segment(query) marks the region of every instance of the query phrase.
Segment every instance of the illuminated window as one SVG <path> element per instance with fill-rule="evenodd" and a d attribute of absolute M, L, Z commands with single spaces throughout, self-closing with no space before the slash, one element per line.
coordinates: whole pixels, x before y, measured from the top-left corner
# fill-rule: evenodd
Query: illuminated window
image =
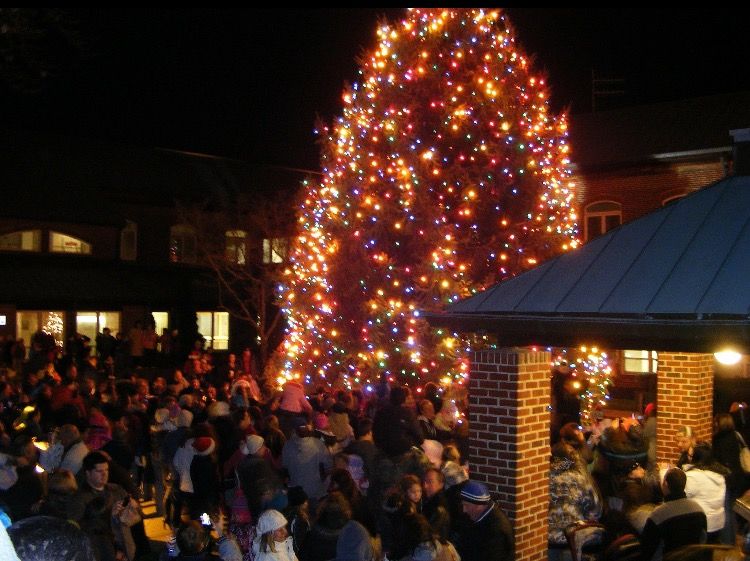
<path fill-rule="evenodd" d="M 169 313 L 165 311 L 163 312 L 155 311 L 151 313 L 155 323 L 155 332 L 160 335 L 162 334 L 164 329 L 169 329 Z"/>
<path fill-rule="evenodd" d="M 136 222 L 127 221 L 127 224 L 121 232 L 120 243 L 120 256 L 121 260 L 135 261 L 137 257 L 137 238 L 138 230 Z"/>
<path fill-rule="evenodd" d="M 33 336 L 36 332 L 40 330 L 53 336 L 57 345 L 62 346 L 64 339 L 64 312 L 60 311 L 17 311 L 16 337 L 25 339 L 26 345 L 30 349 Z"/>
<path fill-rule="evenodd" d="M 0 251 L 20 251 L 37 252 L 41 251 L 41 230 L 27 230 L 25 231 L 19 231 L 6 234 L 0 236 Z"/>
<path fill-rule="evenodd" d="M 590 204 L 586 207 L 585 214 L 585 237 L 587 241 L 594 239 L 622 224 L 622 217 L 621 204 L 609 201 L 603 201 Z"/>
<path fill-rule="evenodd" d="M 171 227 L 170 232 L 170 253 L 169 258 L 172 263 L 196 263 L 196 247 L 197 243 L 194 229 L 187 225 L 181 224 Z"/>
<path fill-rule="evenodd" d="M 272 238 L 263 240 L 263 263 L 267 264 L 276 263 L 282 263 L 286 261 L 287 257 L 289 242 L 287 238 Z"/>
<path fill-rule="evenodd" d="M 656 351 L 640 350 L 624 350 L 624 370 L 629 373 L 655 374 L 657 371 L 658 359 L 658 355 Z"/>
<path fill-rule="evenodd" d="M 50 231 L 50 251 L 60 253 L 91 254 L 91 245 L 78 238 L 66 235 L 58 232 Z"/>
<path fill-rule="evenodd" d="M 110 329 L 113 336 L 120 330 L 120 312 L 115 312 L 79 311 L 76 315 L 76 328 L 77 332 L 89 337 L 92 350 L 96 347 L 96 337 L 106 326 Z"/>
<path fill-rule="evenodd" d="M 229 333 L 229 316 L 228 312 L 197 312 L 197 318 L 198 330 L 205 339 L 207 347 L 211 347 L 216 350 L 223 350 L 228 349 Z"/>
<path fill-rule="evenodd" d="M 230 262 L 237 265 L 245 265 L 247 256 L 247 233 L 242 230 L 230 230 L 225 232 L 226 242 L 226 259 Z"/>

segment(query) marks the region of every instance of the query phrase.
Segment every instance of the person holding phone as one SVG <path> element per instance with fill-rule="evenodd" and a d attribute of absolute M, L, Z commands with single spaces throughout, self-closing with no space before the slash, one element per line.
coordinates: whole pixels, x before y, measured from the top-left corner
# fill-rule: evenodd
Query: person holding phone
<path fill-rule="evenodd" d="M 216 515 L 211 516 L 207 513 L 202 514 L 199 521 L 194 520 L 181 524 L 176 533 L 168 542 L 167 546 L 160 556 L 160 561 L 242 561 L 242 554 L 234 538 L 224 533 L 224 519 L 220 509 Z M 211 535 L 212 528 L 215 533 L 215 537 Z"/>
<path fill-rule="evenodd" d="M 136 550 L 129 527 L 120 522 L 121 515 L 133 500 L 121 486 L 109 482 L 109 460 L 102 452 L 91 452 L 83 460 L 84 481 L 71 499 L 69 505 L 69 516 L 89 536 L 98 561 L 121 561 L 135 558 Z"/>

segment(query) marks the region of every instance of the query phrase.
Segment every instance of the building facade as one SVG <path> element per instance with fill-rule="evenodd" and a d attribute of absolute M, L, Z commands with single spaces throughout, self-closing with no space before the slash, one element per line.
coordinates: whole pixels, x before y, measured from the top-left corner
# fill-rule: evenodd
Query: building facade
<path fill-rule="evenodd" d="M 729 131 L 746 127 L 750 120 L 750 92 L 741 92 L 641 106 L 637 106 L 571 117 L 571 143 L 574 149 L 575 177 L 578 195 L 580 238 L 588 243 L 611 230 L 674 202 L 725 177 L 732 172 L 732 139 Z M 645 404 L 656 400 L 658 353 L 650 349 L 615 350 L 609 358 L 617 381 L 611 389 L 611 409 L 642 411 Z M 727 371 L 733 377 L 748 370 L 745 363 Z M 721 385 L 728 376 L 720 376 Z M 717 396 L 724 392 L 718 387 Z"/>
<path fill-rule="evenodd" d="M 208 346 L 218 350 L 253 347 L 254 333 L 242 322 L 235 321 L 220 296 L 215 276 L 205 262 L 201 244 L 207 239 L 184 209 L 193 206 L 205 214 L 217 213 L 244 193 L 258 190 L 259 173 L 247 164 L 230 160 L 165 150 L 148 150 L 30 134 L 6 133 L 2 142 L 0 174 L 6 194 L 0 212 L 0 338 L 23 338 L 27 347 L 33 333 L 41 329 L 51 333 L 60 344 L 78 332 L 93 342 L 102 329 L 125 333 L 138 321 L 154 322 L 157 333 L 177 329 L 185 348 L 200 334 Z M 248 261 L 282 263 L 285 258 L 283 237 L 265 239 L 250 225 L 225 231 L 212 231 L 227 259 L 236 263 Z M 221 224 L 209 216 L 205 223 Z M 294 185 L 295 178 L 282 178 Z"/>

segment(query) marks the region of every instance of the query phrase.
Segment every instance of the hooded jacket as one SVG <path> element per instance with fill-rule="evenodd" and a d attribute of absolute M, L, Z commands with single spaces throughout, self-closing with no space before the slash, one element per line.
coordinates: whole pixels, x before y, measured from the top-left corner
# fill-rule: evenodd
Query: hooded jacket
<path fill-rule="evenodd" d="M 708 534 L 723 529 L 725 522 L 725 504 L 726 482 L 724 475 L 707 469 L 701 469 L 695 466 L 685 466 L 687 480 L 685 490 L 686 496 L 699 504 L 706 514 Z"/>

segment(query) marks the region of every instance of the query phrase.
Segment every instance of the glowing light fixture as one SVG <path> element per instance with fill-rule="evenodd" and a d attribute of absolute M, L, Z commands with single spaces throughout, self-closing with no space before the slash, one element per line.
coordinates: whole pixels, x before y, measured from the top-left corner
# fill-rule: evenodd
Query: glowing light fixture
<path fill-rule="evenodd" d="M 742 356 L 741 354 L 731 349 L 724 349 L 714 353 L 715 359 L 720 363 L 724 365 L 735 365 L 741 360 Z"/>

